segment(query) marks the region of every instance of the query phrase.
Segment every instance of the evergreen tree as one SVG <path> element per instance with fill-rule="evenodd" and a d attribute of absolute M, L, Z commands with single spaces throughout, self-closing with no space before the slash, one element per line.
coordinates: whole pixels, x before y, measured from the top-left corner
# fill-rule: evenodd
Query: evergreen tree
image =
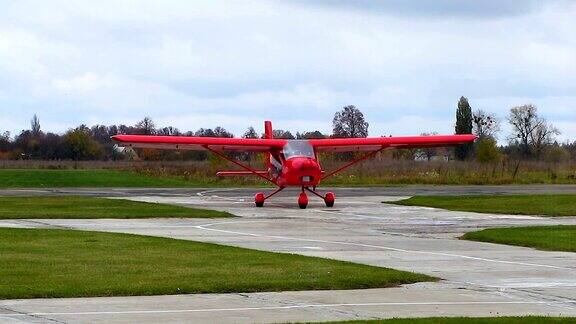
<path fill-rule="evenodd" d="M 467 98 L 462 96 L 459 100 L 456 115 L 456 119 L 455 134 L 471 134 L 473 129 L 473 124 L 472 126 L 473 119 L 472 114 L 472 110 L 468 102 Z M 460 145 L 455 148 L 455 155 L 457 159 L 461 160 L 465 160 L 469 155 L 472 150 L 473 144 L 472 143 Z"/>
<path fill-rule="evenodd" d="M 39 119 L 35 113 L 33 117 L 31 120 L 31 127 L 32 135 L 37 138 L 38 137 L 41 135 L 41 127 Z"/>

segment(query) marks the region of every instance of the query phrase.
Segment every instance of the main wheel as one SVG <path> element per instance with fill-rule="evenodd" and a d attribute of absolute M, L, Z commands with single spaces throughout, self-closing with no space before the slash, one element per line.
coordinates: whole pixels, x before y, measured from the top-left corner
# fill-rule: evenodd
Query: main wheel
<path fill-rule="evenodd" d="M 325 203 L 327 207 L 334 207 L 335 197 L 334 193 L 330 192 L 327 192 L 324 198 Z"/>
<path fill-rule="evenodd" d="M 255 204 L 258 207 L 263 207 L 265 199 L 265 198 L 264 194 L 260 192 L 261 193 L 257 193 L 254 198 Z"/>
<path fill-rule="evenodd" d="M 307 193 L 301 192 L 298 199 L 298 204 L 301 209 L 305 209 L 307 207 L 308 203 L 308 198 L 306 194 Z"/>

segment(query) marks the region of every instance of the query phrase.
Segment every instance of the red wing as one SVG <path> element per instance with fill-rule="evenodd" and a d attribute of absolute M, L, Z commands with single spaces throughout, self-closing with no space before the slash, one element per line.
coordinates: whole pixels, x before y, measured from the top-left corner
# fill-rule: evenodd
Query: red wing
<path fill-rule="evenodd" d="M 359 138 L 345 138 L 323 139 L 310 139 L 309 143 L 314 147 L 317 152 L 340 152 L 363 151 L 374 151 L 383 148 L 409 148 L 434 147 L 451 146 L 473 142 L 477 136 L 470 134 L 463 135 L 440 135 L 420 136 L 398 137 Z"/>
<path fill-rule="evenodd" d="M 173 136 L 132 135 L 116 135 L 111 138 L 117 142 L 119 146 L 142 148 L 171 149 L 178 150 L 206 150 L 208 149 L 220 151 L 236 151 L 259 152 L 265 152 L 274 149 L 281 149 L 285 144 L 287 140 L 279 139 L 255 139 L 233 138 L 201 137 Z"/>

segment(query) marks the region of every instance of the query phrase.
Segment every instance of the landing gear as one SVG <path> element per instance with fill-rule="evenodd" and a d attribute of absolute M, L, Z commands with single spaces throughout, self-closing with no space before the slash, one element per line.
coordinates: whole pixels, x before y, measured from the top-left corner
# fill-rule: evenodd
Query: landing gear
<path fill-rule="evenodd" d="M 325 194 L 324 199 L 325 205 L 328 207 L 334 207 L 335 197 L 334 193 L 330 192 L 329 192 Z"/>
<path fill-rule="evenodd" d="M 258 207 L 263 207 L 265 200 L 266 200 L 273 196 L 284 189 L 284 187 L 279 187 L 278 189 L 266 196 L 265 194 L 261 192 L 257 193 L 254 197 L 255 205 Z"/>
<path fill-rule="evenodd" d="M 298 198 L 298 204 L 300 208 L 300 209 L 304 209 L 307 207 L 308 203 L 308 198 L 306 194 L 303 189 Z"/>
<path fill-rule="evenodd" d="M 265 199 L 264 193 L 260 192 L 256 194 L 254 198 L 255 202 L 255 205 L 258 207 L 263 207 Z"/>
<path fill-rule="evenodd" d="M 307 205 L 308 201 L 305 191 L 307 191 L 320 198 L 324 201 L 327 207 L 333 207 L 335 202 L 335 197 L 334 193 L 330 192 L 326 193 L 324 197 L 316 191 L 315 188 L 311 189 L 308 187 L 302 187 L 302 192 L 299 197 L 298 201 L 300 208 L 304 209 Z M 301 204 L 304 200 L 304 198 L 306 203 L 305 204 Z"/>
<path fill-rule="evenodd" d="M 335 202 L 335 196 L 333 192 L 328 192 L 323 196 L 314 190 L 308 187 L 302 187 L 302 191 L 300 193 L 298 197 L 298 205 L 300 209 L 306 209 L 308 205 L 309 201 L 308 196 L 306 192 L 307 191 L 316 196 L 322 199 L 327 207 L 333 207 Z M 255 194 L 254 198 L 254 202 L 257 207 L 263 207 L 266 200 L 284 189 L 282 186 L 275 191 L 267 195 L 261 192 Z"/>

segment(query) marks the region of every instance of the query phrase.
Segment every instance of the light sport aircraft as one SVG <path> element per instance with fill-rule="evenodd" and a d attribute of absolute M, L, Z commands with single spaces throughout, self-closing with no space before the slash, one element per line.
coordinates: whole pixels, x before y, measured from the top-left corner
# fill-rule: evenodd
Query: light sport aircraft
<path fill-rule="evenodd" d="M 212 152 L 218 156 L 232 162 L 246 171 L 221 171 L 216 174 L 220 176 L 257 176 L 277 186 L 276 190 L 268 194 L 260 192 L 255 195 L 254 202 L 257 207 L 262 207 L 265 201 L 287 187 L 292 186 L 301 187 L 301 192 L 298 198 L 298 206 L 303 209 L 308 206 L 308 192 L 323 199 L 327 207 L 333 207 L 335 200 L 335 193 L 327 192 L 324 196 L 315 190 L 321 181 L 359 162 L 372 157 L 382 150 L 389 148 L 405 149 L 412 148 L 451 146 L 473 142 L 477 137 L 471 134 L 459 135 L 446 135 L 395 137 L 357 138 L 338 138 L 295 140 L 277 139 L 273 138 L 272 122 L 266 120 L 264 138 L 260 139 L 174 136 L 132 135 L 117 135 L 112 137 L 120 146 L 138 148 L 170 149 L 179 150 L 203 150 Z M 357 151 L 366 152 L 362 156 L 334 170 L 327 172 L 323 170 L 318 160 L 318 152 L 355 152 Z M 226 155 L 226 151 L 266 153 L 267 170 L 256 170 L 245 164 Z"/>

